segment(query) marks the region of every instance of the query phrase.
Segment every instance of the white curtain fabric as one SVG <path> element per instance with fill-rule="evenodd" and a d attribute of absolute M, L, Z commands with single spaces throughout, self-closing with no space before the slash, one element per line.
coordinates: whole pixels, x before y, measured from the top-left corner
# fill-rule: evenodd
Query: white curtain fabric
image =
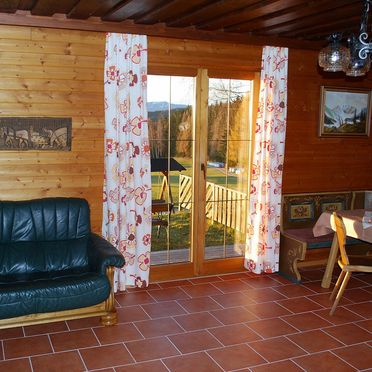
<path fill-rule="evenodd" d="M 146 287 L 149 281 L 151 238 L 151 188 L 150 149 L 148 135 L 147 112 L 147 36 L 139 35 L 109 33 L 106 37 L 105 70 L 104 82 L 105 108 L 105 171 L 103 197 L 103 219 L 102 232 L 104 237 L 116 247 L 124 255 L 126 263 L 124 268 L 116 271 L 115 276 L 115 290 L 125 290 L 126 286 Z"/>
<path fill-rule="evenodd" d="M 263 49 L 259 101 L 254 142 L 254 150 L 252 166 L 252 175 L 250 201 L 250 214 L 248 222 L 248 232 L 245 256 L 245 267 L 256 274 L 277 272 L 279 268 L 279 251 L 282 177 L 285 143 L 287 107 L 287 82 L 288 52 L 287 48 L 265 46 Z"/>

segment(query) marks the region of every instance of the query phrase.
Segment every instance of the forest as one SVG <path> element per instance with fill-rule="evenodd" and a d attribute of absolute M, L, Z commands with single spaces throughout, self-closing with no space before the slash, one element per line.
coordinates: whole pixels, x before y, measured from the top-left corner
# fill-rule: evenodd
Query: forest
<path fill-rule="evenodd" d="M 220 101 L 209 104 L 208 111 L 208 161 L 227 163 L 227 167 L 233 167 L 239 164 L 240 154 L 240 146 L 236 146 L 235 141 L 248 139 L 247 116 L 248 110 L 249 94 L 242 96 L 237 96 L 229 101 Z M 152 157 L 168 157 L 168 150 L 171 157 L 191 157 L 192 145 L 192 131 L 193 127 L 192 120 L 192 106 L 187 106 L 183 108 L 176 108 L 169 110 L 155 111 L 149 112 L 148 116 L 149 122 L 149 133 Z M 230 147 L 227 143 L 231 143 Z"/>

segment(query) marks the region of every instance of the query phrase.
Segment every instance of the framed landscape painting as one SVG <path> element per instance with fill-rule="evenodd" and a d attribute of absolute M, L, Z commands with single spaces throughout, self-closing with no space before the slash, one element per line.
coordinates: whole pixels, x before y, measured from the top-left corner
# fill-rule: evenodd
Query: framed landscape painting
<path fill-rule="evenodd" d="M 347 88 L 326 87 L 321 86 L 320 115 L 319 136 L 324 137 L 369 136 L 370 130 L 371 90 L 362 88 L 361 89 Z"/>

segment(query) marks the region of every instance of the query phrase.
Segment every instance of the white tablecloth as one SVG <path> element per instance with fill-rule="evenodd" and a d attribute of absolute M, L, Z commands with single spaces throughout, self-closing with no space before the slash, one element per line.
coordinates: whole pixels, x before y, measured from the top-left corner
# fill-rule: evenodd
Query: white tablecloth
<path fill-rule="evenodd" d="M 364 209 L 356 209 L 354 210 L 346 210 L 337 212 L 343 219 L 345 225 L 346 231 L 347 236 L 356 238 L 367 242 L 372 243 L 372 226 L 367 228 L 363 228 L 363 217 L 367 211 Z M 335 231 L 335 227 L 331 212 L 323 212 L 316 223 L 313 228 L 313 232 L 314 236 L 319 236 L 331 233 L 331 232 Z"/>

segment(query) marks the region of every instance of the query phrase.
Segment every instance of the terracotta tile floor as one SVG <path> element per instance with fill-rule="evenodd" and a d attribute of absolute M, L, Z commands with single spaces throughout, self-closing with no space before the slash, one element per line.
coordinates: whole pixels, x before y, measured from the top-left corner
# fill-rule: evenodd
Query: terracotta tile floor
<path fill-rule="evenodd" d="M 350 282 L 341 304 L 332 318 L 328 315 L 330 304 L 329 298 L 330 290 L 321 289 L 320 282 L 323 272 L 320 268 L 301 272 L 304 279 L 302 285 L 292 284 L 278 275 L 257 276 L 247 273 L 242 273 L 154 284 L 145 290 L 130 289 L 116 296 L 119 324 L 114 327 L 101 327 L 97 318 L 93 318 L 4 330 L 0 330 L 0 372 L 105 371 L 117 372 L 162 371 L 208 372 L 219 371 L 357 371 L 372 371 L 372 284 L 371 275 L 361 274 L 354 277 Z"/>

